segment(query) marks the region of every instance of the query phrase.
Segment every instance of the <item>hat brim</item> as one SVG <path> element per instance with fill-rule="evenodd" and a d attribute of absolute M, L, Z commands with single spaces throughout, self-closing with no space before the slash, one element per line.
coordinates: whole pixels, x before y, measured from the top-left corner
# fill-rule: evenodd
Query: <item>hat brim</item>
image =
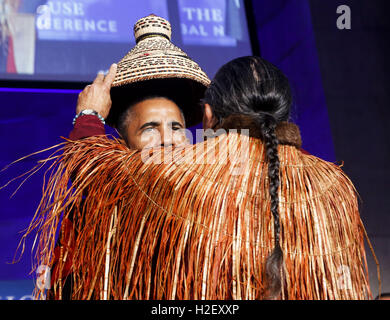
<path fill-rule="evenodd" d="M 175 102 L 183 112 L 187 128 L 198 124 L 202 121 L 203 113 L 201 106 L 201 100 L 204 96 L 205 91 L 207 87 L 203 84 L 195 80 L 184 78 L 165 78 L 161 79 L 152 79 L 129 83 L 121 86 L 112 87 L 111 92 L 112 106 L 106 121 L 107 124 L 118 129 L 118 122 L 123 112 L 135 103 L 141 101 L 145 98 L 153 96 L 158 96 L 165 97 Z"/>

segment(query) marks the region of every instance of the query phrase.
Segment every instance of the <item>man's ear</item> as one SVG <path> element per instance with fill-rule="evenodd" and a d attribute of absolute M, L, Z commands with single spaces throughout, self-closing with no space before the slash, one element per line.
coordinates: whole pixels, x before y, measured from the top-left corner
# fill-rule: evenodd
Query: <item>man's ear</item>
<path fill-rule="evenodd" d="M 203 129 L 206 129 L 213 128 L 216 122 L 217 122 L 213 114 L 211 106 L 207 103 L 206 102 L 204 106 L 203 121 Z"/>

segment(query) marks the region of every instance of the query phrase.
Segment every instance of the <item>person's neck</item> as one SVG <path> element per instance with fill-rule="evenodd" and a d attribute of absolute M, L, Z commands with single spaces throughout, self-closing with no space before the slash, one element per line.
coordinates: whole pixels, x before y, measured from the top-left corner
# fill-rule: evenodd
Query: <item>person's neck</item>
<path fill-rule="evenodd" d="M 249 135 L 255 138 L 262 139 L 262 135 L 261 130 L 254 119 L 250 116 L 238 115 L 232 115 L 222 120 L 221 124 L 214 129 L 224 129 L 227 131 L 230 129 L 249 129 Z M 297 148 L 301 148 L 302 142 L 299 128 L 296 124 L 286 121 L 282 121 L 277 124 L 275 131 L 279 144 L 295 146 Z"/>

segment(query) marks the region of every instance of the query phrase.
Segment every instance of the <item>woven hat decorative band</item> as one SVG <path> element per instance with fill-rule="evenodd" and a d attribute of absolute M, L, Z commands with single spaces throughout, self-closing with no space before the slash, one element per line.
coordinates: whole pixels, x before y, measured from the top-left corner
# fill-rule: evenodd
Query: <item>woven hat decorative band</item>
<path fill-rule="evenodd" d="M 190 58 L 185 52 L 171 42 L 171 25 L 167 20 L 155 15 L 150 15 L 137 21 L 134 27 L 134 36 L 136 40 L 136 45 L 118 63 L 117 73 L 111 89 L 113 101 L 113 105 L 110 113 L 107 119 L 107 123 L 116 125 L 115 124 L 120 112 L 123 108 L 123 102 L 119 106 L 115 104 L 115 99 L 126 91 L 126 96 L 132 94 L 131 90 L 135 90 L 134 95 L 139 95 L 143 87 L 147 87 L 145 94 L 163 94 L 171 98 L 177 102 L 183 111 L 186 118 L 187 127 L 201 122 L 202 111 L 199 105 L 199 101 L 203 96 L 204 92 L 210 83 L 210 79 L 197 63 Z M 170 81 L 160 81 L 163 79 L 170 79 Z"/>

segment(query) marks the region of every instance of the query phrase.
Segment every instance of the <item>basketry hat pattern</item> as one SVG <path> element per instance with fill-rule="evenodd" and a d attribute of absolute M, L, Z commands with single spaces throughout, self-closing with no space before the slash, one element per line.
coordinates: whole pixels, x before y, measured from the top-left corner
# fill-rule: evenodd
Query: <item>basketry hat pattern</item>
<path fill-rule="evenodd" d="M 199 102 L 203 96 L 204 92 L 210 83 L 210 79 L 197 63 L 190 58 L 185 52 L 171 42 L 171 25 L 167 20 L 155 15 L 150 15 L 137 21 L 134 27 L 134 34 L 136 41 L 136 45 L 119 61 L 116 76 L 112 86 L 113 98 L 120 92 L 122 97 L 124 93 L 131 95 L 138 95 L 143 91 L 147 91 L 148 94 L 163 94 L 178 102 L 186 118 L 187 127 L 197 123 L 201 120 L 201 110 Z M 115 99 L 113 99 L 113 107 L 107 119 L 108 123 L 115 123 L 121 110 L 124 106 L 115 106 Z"/>

